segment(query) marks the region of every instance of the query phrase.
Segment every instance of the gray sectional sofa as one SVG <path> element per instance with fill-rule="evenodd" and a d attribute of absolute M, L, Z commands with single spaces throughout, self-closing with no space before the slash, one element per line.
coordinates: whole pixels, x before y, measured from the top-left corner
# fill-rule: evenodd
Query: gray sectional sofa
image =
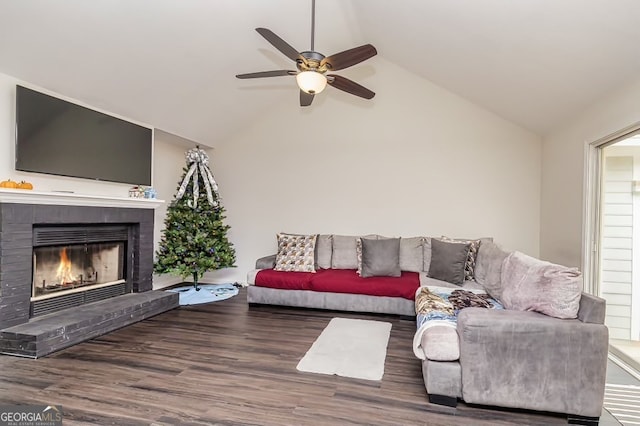
<path fill-rule="evenodd" d="M 474 404 L 562 413 L 567 414 L 570 423 L 597 424 L 603 405 L 608 349 L 608 330 L 604 324 L 605 303 L 603 299 L 581 292 L 581 276 L 575 270 L 535 259 L 517 252 L 506 252 L 489 239 L 482 239 L 476 248 L 473 275 L 459 282 L 459 263 L 454 274 L 444 260 L 441 239 L 415 237 L 400 239 L 399 263 L 402 269 L 420 273 L 420 287 L 417 293 L 427 293 L 430 298 L 436 290 L 461 290 L 490 296 L 504 305 L 506 309 L 489 309 L 470 307 L 457 311 L 457 321 L 454 326 L 424 324 L 418 328 L 413 344 L 416 356 L 421 359 L 424 383 L 430 402 L 455 406 L 459 400 Z M 250 304 L 271 304 L 337 310 L 398 314 L 416 316 L 416 302 L 401 298 L 342 293 L 325 293 L 306 290 L 277 289 L 250 285 L 247 294 Z M 318 237 L 316 251 L 318 268 L 357 268 L 359 260 L 356 244 L 349 241 L 359 237 L 326 235 Z M 249 272 L 248 283 L 253 285 L 259 270 L 273 268 L 275 255 L 258 260 L 255 271 Z M 455 244 L 469 241 L 448 242 L 447 251 Z M 382 239 L 377 235 L 364 237 Z"/>

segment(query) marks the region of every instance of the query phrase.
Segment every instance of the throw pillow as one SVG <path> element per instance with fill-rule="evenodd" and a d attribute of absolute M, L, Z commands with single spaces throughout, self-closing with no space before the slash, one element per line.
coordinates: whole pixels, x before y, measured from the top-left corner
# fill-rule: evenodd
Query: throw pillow
<path fill-rule="evenodd" d="M 503 306 L 508 309 L 524 311 L 536 311 L 554 317 L 564 319 L 573 319 L 577 317 L 582 291 L 582 277 L 578 269 L 555 264 L 537 259 L 519 252 L 513 252 L 506 258 L 502 267 L 501 278 L 503 290 L 502 295 Z"/>
<path fill-rule="evenodd" d="M 401 277 L 401 271 L 399 262 L 400 238 L 376 240 L 361 238 L 362 252 L 362 269 L 361 276 L 364 278 L 378 276 L 382 276 Z"/>
<path fill-rule="evenodd" d="M 357 269 L 356 271 L 357 275 L 361 276 L 362 272 L 362 242 L 361 242 L 364 237 L 358 237 L 356 241 L 356 245 L 357 265 Z M 379 237 L 374 235 L 375 236 L 368 236 L 367 239 L 371 239 L 375 240 Z"/>
<path fill-rule="evenodd" d="M 431 260 L 428 275 L 428 277 L 448 282 L 459 285 L 463 284 L 465 280 L 465 268 L 471 244 L 467 243 L 457 242 L 451 243 L 432 238 L 431 241 Z"/>
<path fill-rule="evenodd" d="M 315 248 L 317 235 L 302 235 L 279 233 L 277 239 L 278 250 L 276 256 L 276 264 L 274 270 L 280 271 L 315 272 Z"/>
<path fill-rule="evenodd" d="M 500 302 L 502 297 L 501 272 L 503 263 L 509 253 L 500 248 L 498 245 L 490 241 L 482 243 L 478 250 L 475 269 L 475 279 L 478 284 L 482 285 L 489 295 Z"/>
<path fill-rule="evenodd" d="M 475 240 L 457 239 L 453 239 L 442 235 L 441 240 L 447 242 L 458 242 L 468 244 L 470 244 L 470 247 L 467 259 L 465 265 L 465 280 L 474 280 L 475 278 L 474 272 L 477 254 L 478 249 L 481 243 L 481 239 Z"/>

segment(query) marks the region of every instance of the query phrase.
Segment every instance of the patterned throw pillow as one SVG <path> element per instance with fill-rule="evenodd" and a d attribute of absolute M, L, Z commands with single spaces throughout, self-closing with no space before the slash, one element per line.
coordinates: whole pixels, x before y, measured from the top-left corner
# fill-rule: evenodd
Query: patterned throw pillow
<path fill-rule="evenodd" d="M 465 281 L 471 280 L 475 280 L 475 266 L 478 250 L 481 243 L 480 239 L 476 240 L 454 239 L 444 236 L 439 239 L 442 241 L 452 243 L 457 243 L 470 244 L 470 247 L 466 263 L 465 264 Z"/>
<path fill-rule="evenodd" d="M 356 240 L 356 248 L 357 264 L 357 268 L 356 272 L 358 276 L 361 276 L 362 270 L 362 240 L 363 238 L 375 240 L 377 239 L 377 236 L 368 236 L 366 237 L 357 237 Z"/>
<path fill-rule="evenodd" d="M 277 236 L 278 252 L 277 250 L 275 270 L 280 271 L 315 272 L 315 248 L 317 235 L 300 235 L 279 233 Z"/>

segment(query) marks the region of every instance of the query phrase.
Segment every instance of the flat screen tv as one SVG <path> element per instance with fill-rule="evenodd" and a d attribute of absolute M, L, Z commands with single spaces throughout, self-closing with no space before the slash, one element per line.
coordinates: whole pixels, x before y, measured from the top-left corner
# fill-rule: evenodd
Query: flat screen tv
<path fill-rule="evenodd" d="M 17 85 L 16 102 L 16 170 L 139 185 L 151 185 L 153 137 L 151 129 L 54 97 Z"/>

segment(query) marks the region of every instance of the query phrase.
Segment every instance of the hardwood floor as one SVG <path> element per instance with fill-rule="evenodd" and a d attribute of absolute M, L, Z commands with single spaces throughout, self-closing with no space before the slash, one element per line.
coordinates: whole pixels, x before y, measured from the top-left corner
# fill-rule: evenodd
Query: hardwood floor
<path fill-rule="evenodd" d="M 413 320 L 396 317 L 246 305 L 246 293 L 243 288 L 239 295 L 226 301 L 190 307 L 182 307 L 37 360 L 0 355 L 0 404 L 59 404 L 63 406 L 65 425 L 88 424 L 145 425 L 149 424 L 302 425 L 366 424 L 385 425 L 540 425 L 567 424 L 562 416 L 470 406 L 460 403 L 456 409 L 428 403 L 418 359 L 414 357 L 411 346 L 415 325 Z M 333 316 L 375 319 L 391 322 L 392 327 L 383 380 L 378 382 L 299 372 L 295 366 Z"/>

